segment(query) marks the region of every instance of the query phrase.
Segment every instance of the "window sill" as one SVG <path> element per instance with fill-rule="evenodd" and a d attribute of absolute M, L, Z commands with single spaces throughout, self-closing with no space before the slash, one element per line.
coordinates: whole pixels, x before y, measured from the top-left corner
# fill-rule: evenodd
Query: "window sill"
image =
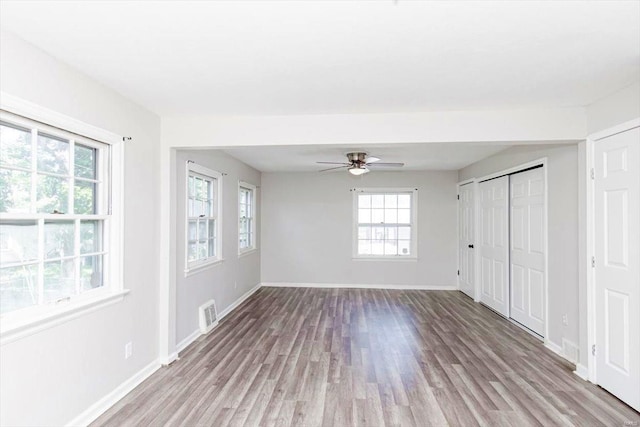
<path fill-rule="evenodd" d="M 222 258 L 210 261 L 188 268 L 187 267 L 184 271 L 184 277 L 188 277 L 201 272 L 213 266 L 221 263 L 224 262 L 224 258 Z"/>
<path fill-rule="evenodd" d="M 418 257 L 416 256 L 411 257 L 407 256 L 402 256 L 385 257 L 381 256 L 377 257 L 373 256 L 357 256 L 352 258 L 353 261 L 372 261 L 395 262 L 418 262 Z"/>
<path fill-rule="evenodd" d="M 241 258 L 252 254 L 258 252 L 258 250 L 257 248 L 253 248 L 248 250 L 247 250 L 240 252 L 239 251 L 238 258 Z"/>
<path fill-rule="evenodd" d="M 123 289 L 122 291 L 110 292 L 95 298 L 73 301 L 66 303 L 53 306 L 46 311 L 33 316 L 23 316 L 19 318 L 10 318 L 13 316 L 7 315 L 3 316 L 0 331 L 0 345 L 4 345 L 9 343 L 34 334 L 66 322 L 104 307 L 123 301 L 125 296 L 131 291 Z"/>

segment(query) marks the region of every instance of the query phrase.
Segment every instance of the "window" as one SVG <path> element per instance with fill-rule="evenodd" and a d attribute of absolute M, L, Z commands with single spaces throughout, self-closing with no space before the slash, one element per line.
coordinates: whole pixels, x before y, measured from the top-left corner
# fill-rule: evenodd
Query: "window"
<path fill-rule="evenodd" d="M 220 247 L 220 232 L 221 220 L 220 216 L 221 174 L 192 162 L 187 163 L 187 204 L 186 213 L 187 221 L 186 236 L 186 273 L 194 269 L 206 266 L 221 260 Z"/>
<path fill-rule="evenodd" d="M 109 211 L 110 161 L 110 147 L 106 144 L 3 112 L 0 122 L 0 314 L 23 312 L 57 304 L 98 295 L 117 286 L 118 275 L 110 269 L 112 252 L 109 243 L 115 240 L 108 235 L 114 229 Z"/>
<path fill-rule="evenodd" d="M 354 257 L 359 258 L 416 258 L 416 203 L 417 191 L 413 189 L 355 189 L 354 194 Z"/>
<path fill-rule="evenodd" d="M 239 185 L 239 254 L 247 252 L 256 248 L 255 239 L 255 195 L 256 187 L 248 183 L 240 182 Z"/>

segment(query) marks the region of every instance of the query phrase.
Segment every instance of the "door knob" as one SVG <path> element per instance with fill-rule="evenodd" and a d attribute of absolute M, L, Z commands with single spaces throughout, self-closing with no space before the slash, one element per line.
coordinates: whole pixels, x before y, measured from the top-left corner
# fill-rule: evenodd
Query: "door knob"
<path fill-rule="evenodd" d="M 469 244 L 468 247 L 470 248 L 474 248 L 474 245 L 473 244 Z"/>

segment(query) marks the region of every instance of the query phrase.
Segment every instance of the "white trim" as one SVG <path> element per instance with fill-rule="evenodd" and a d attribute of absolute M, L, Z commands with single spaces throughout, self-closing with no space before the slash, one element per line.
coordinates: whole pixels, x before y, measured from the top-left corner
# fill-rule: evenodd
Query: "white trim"
<path fill-rule="evenodd" d="M 547 157 L 544 157 L 531 161 L 512 167 L 493 173 L 477 178 L 477 181 L 480 182 L 488 180 L 499 177 L 504 175 L 508 175 L 516 173 L 526 169 L 540 165 L 546 166 L 547 161 Z"/>
<path fill-rule="evenodd" d="M 131 291 L 127 290 L 122 290 L 116 292 L 108 293 L 100 297 L 93 297 L 74 301 L 55 306 L 55 305 L 45 312 L 26 318 L 20 318 L 20 320 L 8 318 L 3 318 L 1 325 L 2 327 L 0 334 L 0 346 L 4 345 L 53 327 L 69 321 L 107 306 L 123 301 L 125 296 Z"/>
<path fill-rule="evenodd" d="M 395 285 L 389 284 L 346 284 L 324 283 L 302 283 L 280 282 L 264 282 L 260 285 L 263 287 L 277 287 L 310 288 L 325 288 L 329 289 L 338 288 L 369 289 L 403 290 L 434 290 L 457 291 L 456 285 L 407 285 L 399 284 Z"/>
<path fill-rule="evenodd" d="M 94 421 L 154 373 L 162 366 L 156 359 L 143 368 L 95 403 L 65 425 L 72 427 L 83 426 L 87 426 Z"/>
<path fill-rule="evenodd" d="M 456 206 L 456 227 L 457 231 L 456 235 L 457 253 L 457 270 L 456 281 L 457 289 L 460 290 L 460 249 L 459 245 L 460 241 L 460 198 L 459 200 L 460 192 L 460 187 L 471 184 L 474 198 L 473 201 L 474 206 L 473 217 L 474 226 L 473 230 L 474 236 L 474 247 L 476 240 L 476 227 L 475 221 L 477 212 L 475 208 L 477 196 L 476 185 L 475 187 L 476 181 L 475 177 L 473 178 L 458 182 L 456 185 L 456 193 L 457 197 Z M 475 279 L 475 267 L 476 255 L 474 251 L 474 273 L 473 278 L 474 280 L 472 293 L 475 297 L 475 290 L 476 286 Z"/>
<path fill-rule="evenodd" d="M 222 263 L 225 261 L 222 257 L 217 259 L 210 259 L 206 261 L 184 270 L 184 277 L 189 277 L 193 275 L 201 272 L 209 268 Z"/>
<path fill-rule="evenodd" d="M 588 369 L 585 365 L 578 363 L 574 372 L 573 373 L 582 379 L 586 381 L 590 380 L 589 379 L 589 374 Z"/>
<path fill-rule="evenodd" d="M 218 314 L 218 320 L 221 320 L 229 314 L 236 308 L 263 286 L 262 283 L 258 283 L 252 288 L 223 310 Z"/>
<path fill-rule="evenodd" d="M 254 247 L 254 248 L 250 250 L 244 251 L 242 253 L 238 254 L 238 258 L 240 259 L 253 254 L 259 252 L 259 249 Z"/>
<path fill-rule="evenodd" d="M 594 384 L 598 384 L 597 378 L 596 361 L 591 349 L 598 344 L 596 334 L 597 323 L 595 271 L 592 267 L 591 260 L 595 255 L 595 224 L 594 213 L 595 207 L 594 202 L 595 180 L 591 178 L 591 171 L 595 166 L 594 153 L 596 141 L 612 136 L 619 133 L 631 130 L 640 126 L 640 117 L 620 124 L 589 135 L 586 140 L 586 160 L 585 175 L 583 178 L 587 183 L 585 187 L 586 215 L 586 260 L 582 267 L 586 269 L 587 309 L 587 345 L 588 353 L 585 359 L 587 374 L 587 379 Z"/>
<path fill-rule="evenodd" d="M 202 334 L 199 328 L 195 330 L 176 345 L 176 351 L 178 355 L 191 344 L 199 338 Z"/>
<path fill-rule="evenodd" d="M 158 359 L 159 363 L 163 366 L 167 366 L 179 359 L 177 351 L 173 351 L 165 357 L 161 357 Z"/>
<path fill-rule="evenodd" d="M 565 357 L 562 351 L 562 347 L 559 345 L 549 340 L 545 340 L 544 345 L 545 347 L 551 351 L 564 359 Z"/>
<path fill-rule="evenodd" d="M 122 136 L 76 119 L 33 103 L 4 92 L 0 92 L 0 109 L 4 110 L 23 117 L 27 118 L 74 133 L 109 144 L 117 144 L 122 142 Z"/>

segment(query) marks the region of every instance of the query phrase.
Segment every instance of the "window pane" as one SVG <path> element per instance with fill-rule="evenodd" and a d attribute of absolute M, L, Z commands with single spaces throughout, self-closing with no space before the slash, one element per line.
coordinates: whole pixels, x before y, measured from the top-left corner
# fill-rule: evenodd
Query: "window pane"
<path fill-rule="evenodd" d="M 240 193 L 240 204 L 246 204 L 247 200 L 247 194 L 246 190 L 242 189 L 241 189 L 239 193 Z"/>
<path fill-rule="evenodd" d="M 103 250 L 102 241 L 103 236 L 102 231 L 102 221 L 86 221 L 84 220 L 80 222 L 80 252 L 83 254 L 100 252 Z"/>
<path fill-rule="evenodd" d="M 371 207 L 371 195 L 359 195 L 358 198 L 358 207 L 361 208 L 367 208 Z"/>
<path fill-rule="evenodd" d="M 45 302 L 55 301 L 62 298 L 68 297 L 75 294 L 75 264 L 73 260 L 67 260 L 65 261 L 60 261 L 48 262 L 44 264 L 44 293 L 43 297 Z"/>
<path fill-rule="evenodd" d="M 377 240 L 384 240 L 385 236 L 385 228 L 383 227 L 372 227 L 372 239 Z"/>
<path fill-rule="evenodd" d="M 385 195 L 385 208 L 395 208 L 397 207 L 398 197 L 395 193 L 390 195 Z"/>
<path fill-rule="evenodd" d="M 188 224 L 188 240 L 191 241 L 195 241 L 197 238 L 197 221 L 195 220 L 190 220 Z"/>
<path fill-rule="evenodd" d="M 84 257 L 80 258 L 80 281 L 82 290 L 88 290 L 104 286 L 103 279 L 103 256 L 101 255 L 94 256 Z"/>
<path fill-rule="evenodd" d="M 31 131 L 27 129 L 23 129 L 3 123 L 0 126 L 0 164 L 13 166 L 31 169 Z"/>
<path fill-rule="evenodd" d="M 48 259 L 66 257 L 74 255 L 74 221 L 45 221 L 44 229 L 45 249 L 45 258 Z"/>
<path fill-rule="evenodd" d="M 28 213 L 30 210 L 31 188 L 31 173 L 4 169 L 0 169 L 0 212 L 17 213 Z"/>
<path fill-rule="evenodd" d="M 69 213 L 68 206 L 68 180 L 52 176 L 38 175 L 37 192 L 37 212 L 52 213 L 55 211 L 62 213 Z"/>
<path fill-rule="evenodd" d="M 212 182 L 209 180 L 204 180 L 203 187 L 203 191 L 201 197 L 202 199 L 207 200 L 211 198 L 211 194 Z"/>
<path fill-rule="evenodd" d="M 79 214 L 93 214 L 97 213 L 95 204 L 96 200 L 96 183 L 75 180 L 74 199 L 74 213 Z"/>
<path fill-rule="evenodd" d="M 361 223 L 371 223 L 371 210 L 369 209 L 359 209 L 358 212 L 358 222 Z"/>
<path fill-rule="evenodd" d="M 194 202 L 194 207 L 193 216 L 197 216 L 204 215 L 203 206 L 203 201 L 196 199 Z"/>
<path fill-rule="evenodd" d="M 31 261 L 36 260 L 38 256 L 38 230 L 36 221 L 28 220 L 8 220 L 0 223 L 0 265 Z"/>
<path fill-rule="evenodd" d="M 25 266 L 5 268 L 0 269 L 0 313 L 4 313 L 38 304 L 37 266 L 33 265 Z"/>
<path fill-rule="evenodd" d="M 398 227 L 398 238 L 400 239 L 404 239 L 409 240 L 411 237 L 411 227 Z"/>
<path fill-rule="evenodd" d="M 398 209 L 398 223 L 400 223 L 407 224 L 411 222 L 410 215 L 410 209 Z"/>
<path fill-rule="evenodd" d="M 216 237 L 216 231 L 215 224 L 215 220 L 209 220 L 209 238 L 213 238 Z"/>
<path fill-rule="evenodd" d="M 193 176 L 191 175 L 189 175 L 188 182 L 188 197 L 193 198 L 195 193 L 194 192 L 194 187 L 195 185 L 194 180 L 195 180 Z"/>
<path fill-rule="evenodd" d="M 358 243 L 358 254 L 363 255 L 367 255 L 371 254 L 371 241 L 369 240 L 359 240 Z"/>
<path fill-rule="evenodd" d="M 397 243 L 394 239 L 393 241 L 385 241 L 385 246 L 384 251 L 385 255 L 397 255 Z"/>
<path fill-rule="evenodd" d="M 196 198 L 202 198 L 203 188 L 203 181 L 201 178 L 195 177 L 195 194 Z"/>
<path fill-rule="evenodd" d="M 374 255 L 383 255 L 384 253 L 384 241 L 382 240 L 373 240 L 371 243 L 371 254 Z"/>
<path fill-rule="evenodd" d="M 207 220 L 198 220 L 198 240 L 206 240 L 208 237 L 207 224 Z"/>
<path fill-rule="evenodd" d="M 208 241 L 209 249 L 209 256 L 215 256 L 215 239 L 213 239 Z"/>
<path fill-rule="evenodd" d="M 397 238 L 397 227 L 386 227 L 385 230 L 385 239 L 388 240 L 396 240 Z"/>
<path fill-rule="evenodd" d="M 196 243 L 189 243 L 188 246 L 188 260 L 191 261 L 196 260 L 197 254 L 197 247 Z"/>
<path fill-rule="evenodd" d="M 371 206 L 374 208 L 384 208 L 384 195 L 372 195 L 371 198 Z"/>
<path fill-rule="evenodd" d="M 366 227 L 360 226 L 358 229 L 358 239 L 371 239 L 371 227 L 365 226 Z"/>
<path fill-rule="evenodd" d="M 410 255 L 410 241 L 408 240 L 399 240 L 398 243 L 398 253 L 401 255 Z"/>
<path fill-rule="evenodd" d="M 208 241 L 203 241 L 205 242 L 199 242 L 198 245 L 198 259 L 205 259 L 208 257 L 209 249 L 208 245 Z"/>
<path fill-rule="evenodd" d="M 396 223 L 397 221 L 397 209 L 393 208 L 394 209 L 385 209 L 384 214 L 385 215 L 384 219 L 385 223 Z"/>
<path fill-rule="evenodd" d="M 239 216 L 240 218 L 248 216 L 247 215 L 247 208 L 246 204 L 240 204 L 239 209 Z"/>
<path fill-rule="evenodd" d="M 96 157 L 97 149 L 77 144 L 75 144 L 74 153 L 75 153 L 74 160 L 75 176 L 78 177 L 96 179 Z"/>
<path fill-rule="evenodd" d="M 401 194 L 399 195 L 398 196 L 398 207 L 401 208 L 411 208 L 411 195 L 409 194 Z"/>
<path fill-rule="evenodd" d="M 195 216 L 194 207 L 194 200 L 190 198 L 188 200 L 188 211 L 187 216 L 191 217 Z"/>
<path fill-rule="evenodd" d="M 384 221 L 384 209 L 372 209 L 371 222 L 374 223 L 383 223 Z"/>
<path fill-rule="evenodd" d="M 62 139 L 50 136 L 39 134 L 38 139 L 37 165 L 38 171 L 67 175 L 69 174 L 69 168 L 70 146 L 69 142 Z"/>

